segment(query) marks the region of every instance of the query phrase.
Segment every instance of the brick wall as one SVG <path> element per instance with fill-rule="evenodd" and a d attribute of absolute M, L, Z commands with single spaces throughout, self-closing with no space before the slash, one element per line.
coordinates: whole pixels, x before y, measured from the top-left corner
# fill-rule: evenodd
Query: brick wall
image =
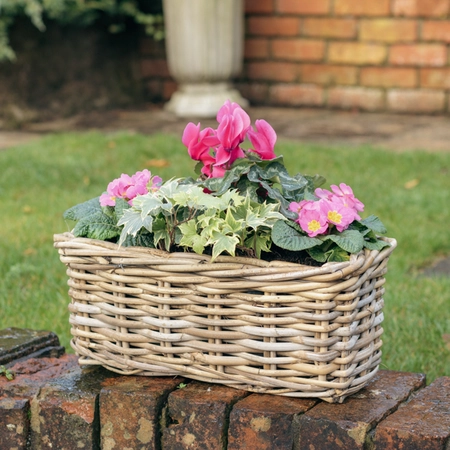
<path fill-rule="evenodd" d="M 30 330 L 0 329 L 0 363 L 6 365 L 15 378 L 9 382 L 4 375 L 0 375 L 0 449 L 39 450 L 51 448 L 60 450 L 89 449 L 119 450 L 128 449 L 192 449 L 231 450 L 256 449 L 260 450 L 359 449 L 384 450 L 411 449 L 447 450 L 450 446 L 450 377 L 440 377 L 427 387 L 424 374 L 388 371 L 382 371 L 363 389 L 340 404 L 330 404 L 316 400 L 257 394 L 217 385 L 187 380 L 180 377 L 155 377 L 123 376 L 98 368 L 80 369 L 75 356 L 63 353 L 55 334 Z"/>
<path fill-rule="evenodd" d="M 245 0 L 246 16 L 246 30 L 244 70 L 238 85 L 242 93 L 254 104 L 354 109 L 369 111 L 411 112 L 422 113 L 450 113 L 450 0 Z M 176 86 L 168 74 L 163 46 L 144 39 L 142 43 L 142 72 L 147 82 L 148 91 L 153 98 L 168 99 Z"/>

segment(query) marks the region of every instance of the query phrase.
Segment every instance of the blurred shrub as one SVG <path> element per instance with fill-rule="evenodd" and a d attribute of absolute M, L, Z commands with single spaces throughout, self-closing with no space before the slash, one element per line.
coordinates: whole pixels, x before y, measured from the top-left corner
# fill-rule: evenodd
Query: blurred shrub
<path fill-rule="evenodd" d="M 10 45 L 8 32 L 15 20 L 21 17 L 28 17 L 39 30 L 46 31 L 45 20 L 53 20 L 64 25 L 73 25 L 84 27 L 100 22 L 105 25 L 111 33 L 119 33 L 125 30 L 128 23 L 133 22 L 143 26 L 147 34 L 158 40 L 162 39 L 164 35 L 161 0 L 33 0 L 0 0 L 0 60 L 15 60 L 15 54 Z"/>

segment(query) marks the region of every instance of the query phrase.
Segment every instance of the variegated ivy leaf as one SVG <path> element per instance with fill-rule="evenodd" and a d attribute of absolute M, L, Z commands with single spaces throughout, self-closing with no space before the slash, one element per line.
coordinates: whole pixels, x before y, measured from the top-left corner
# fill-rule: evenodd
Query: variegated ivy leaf
<path fill-rule="evenodd" d="M 233 235 L 231 236 L 215 233 L 212 237 L 208 242 L 208 243 L 213 245 L 212 256 L 212 260 L 216 259 L 220 254 L 227 253 L 232 256 L 235 256 L 235 250 L 236 246 L 239 242 L 239 238 Z"/>
<path fill-rule="evenodd" d="M 189 221 L 180 225 L 179 228 L 182 234 L 182 237 L 179 243 L 180 245 L 192 248 L 196 253 L 201 254 L 204 252 L 204 249 L 207 242 L 207 237 L 202 234 L 198 234 L 196 221 L 193 219 Z"/>
<path fill-rule="evenodd" d="M 153 216 L 149 215 L 144 217 L 142 217 L 139 211 L 132 208 L 129 209 L 124 211 L 123 215 L 120 219 L 118 223 L 119 226 L 123 226 L 122 232 L 119 241 L 119 246 L 123 243 L 128 235 L 136 236 L 139 231 L 143 228 L 147 229 L 150 233 L 152 230 Z"/>

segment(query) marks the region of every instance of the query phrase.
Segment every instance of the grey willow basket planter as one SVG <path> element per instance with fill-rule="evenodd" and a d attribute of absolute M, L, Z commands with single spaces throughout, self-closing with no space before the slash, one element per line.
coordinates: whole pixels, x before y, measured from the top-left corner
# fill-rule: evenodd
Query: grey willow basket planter
<path fill-rule="evenodd" d="M 367 251 L 351 256 L 351 261 L 314 267 L 279 261 L 268 262 L 256 259 L 224 256 L 210 263 L 210 257 L 191 253 L 170 253 L 142 247 L 119 247 L 115 244 L 84 238 L 75 238 L 69 233 L 55 235 L 54 241 L 62 262 L 67 266 L 70 302 L 71 343 L 82 365 L 100 365 L 117 373 L 152 376 L 181 376 L 206 382 L 218 383 L 249 391 L 296 397 L 315 397 L 330 402 L 342 402 L 345 397 L 360 390 L 377 372 L 381 359 L 384 283 L 388 260 L 397 243 L 394 239 L 386 239 L 391 245 L 380 251 Z"/>

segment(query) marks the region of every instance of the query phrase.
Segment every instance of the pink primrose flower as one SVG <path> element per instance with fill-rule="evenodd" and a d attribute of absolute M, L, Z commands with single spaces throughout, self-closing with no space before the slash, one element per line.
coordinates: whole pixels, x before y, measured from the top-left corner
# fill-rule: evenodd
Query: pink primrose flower
<path fill-rule="evenodd" d="M 131 205 L 134 198 L 139 195 L 143 195 L 149 192 L 149 187 L 153 190 L 158 188 L 162 182 L 161 178 L 156 176 L 152 178 L 151 172 L 146 169 L 142 171 L 138 171 L 131 177 L 126 174 L 122 174 L 121 177 L 114 180 L 108 184 L 107 192 L 101 195 L 99 200 L 101 206 L 115 206 L 116 200 L 118 198 L 123 198 Z"/>
<path fill-rule="evenodd" d="M 302 200 L 301 202 L 292 202 L 290 203 L 288 208 L 289 210 L 297 213 L 298 214 L 299 214 L 302 208 L 307 207 L 312 203 L 314 203 L 314 202 L 306 200 Z"/>
<path fill-rule="evenodd" d="M 320 202 L 316 202 L 308 201 L 300 210 L 298 219 L 297 221 L 302 229 L 307 233 L 309 237 L 314 237 L 320 234 L 324 234 L 328 228 L 328 223 L 326 215 L 324 215 L 320 207 Z"/>
<path fill-rule="evenodd" d="M 331 185 L 331 188 L 335 196 L 336 196 L 342 199 L 346 206 L 356 209 L 356 211 L 364 211 L 364 204 L 355 197 L 351 187 L 343 183 L 340 183 L 339 187 L 335 185 Z"/>
<path fill-rule="evenodd" d="M 329 223 L 334 224 L 339 232 L 341 232 L 348 228 L 348 227 L 355 219 L 359 218 L 355 209 L 347 207 L 340 199 L 336 198 L 332 201 L 323 199 L 319 200 L 321 212 L 326 218 Z"/>
<path fill-rule="evenodd" d="M 256 132 L 250 128 L 247 133 L 250 140 L 254 148 L 254 152 L 258 154 L 262 158 L 260 159 L 269 160 L 275 158 L 274 148 L 277 138 L 276 133 L 270 124 L 264 120 L 256 120 L 255 122 Z"/>

